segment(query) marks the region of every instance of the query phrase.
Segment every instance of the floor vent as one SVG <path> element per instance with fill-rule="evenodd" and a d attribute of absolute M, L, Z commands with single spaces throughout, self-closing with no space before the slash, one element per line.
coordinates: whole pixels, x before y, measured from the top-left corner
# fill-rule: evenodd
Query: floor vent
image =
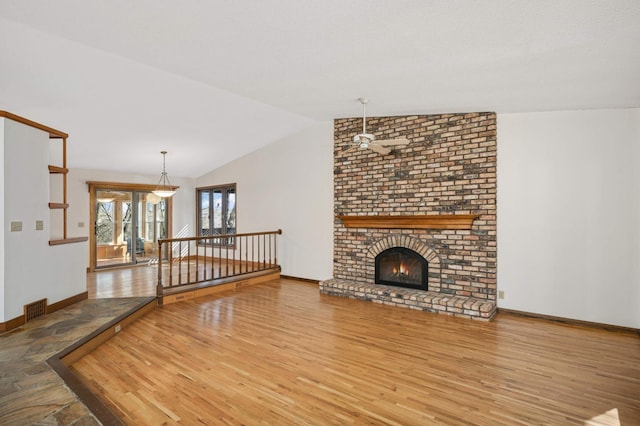
<path fill-rule="evenodd" d="M 25 322 L 44 316 L 46 314 L 47 300 L 46 298 L 31 303 L 24 306 L 24 312 Z"/>

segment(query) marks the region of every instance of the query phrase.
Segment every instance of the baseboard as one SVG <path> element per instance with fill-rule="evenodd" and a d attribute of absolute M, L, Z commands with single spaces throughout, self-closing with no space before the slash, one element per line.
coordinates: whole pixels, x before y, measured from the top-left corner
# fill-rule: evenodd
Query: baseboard
<path fill-rule="evenodd" d="M 81 301 L 88 299 L 88 292 L 86 291 L 54 303 L 50 305 L 47 305 L 46 312 L 48 314 L 52 313 L 74 304 Z"/>
<path fill-rule="evenodd" d="M 2 332 L 9 331 L 18 327 L 25 324 L 25 319 L 24 315 L 20 315 L 20 316 L 12 319 L 8 321 L 1 323 L 0 324 L 0 332 Z"/>
<path fill-rule="evenodd" d="M 505 313 L 522 316 L 541 319 L 554 322 L 558 322 L 570 325 L 576 325 L 594 328 L 604 329 L 610 331 L 633 333 L 640 334 L 640 329 L 629 327 L 607 324 L 587 321 L 561 317 L 515 310 L 502 308 L 498 307 L 498 313 Z"/>
<path fill-rule="evenodd" d="M 86 291 L 70 297 L 46 306 L 46 315 L 57 311 L 81 301 L 88 299 L 88 292 Z M 25 318 L 24 314 L 5 322 L 0 323 L 0 332 L 9 331 L 25 324 Z"/>
<path fill-rule="evenodd" d="M 320 280 L 311 279 L 298 277 L 293 276 L 283 275 L 281 273 L 280 278 L 284 279 L 288 279 L 316 284 L 318 284 L 319 286 Z"/>

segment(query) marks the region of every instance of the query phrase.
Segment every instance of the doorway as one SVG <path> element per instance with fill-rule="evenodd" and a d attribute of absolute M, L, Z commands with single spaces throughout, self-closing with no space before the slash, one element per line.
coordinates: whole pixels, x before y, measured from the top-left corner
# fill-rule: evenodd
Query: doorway
<path fill-rule="evenodd" d="M 167 238 L 170 234 L 170 198 L 161 198 L 152 193 L 150 188 L 145 185 L 107 184 L 100 186 L 90 184 L 92 218 L 91 265 L 90 270 L 150 263 L 157 261 L 158 240 Z"/>

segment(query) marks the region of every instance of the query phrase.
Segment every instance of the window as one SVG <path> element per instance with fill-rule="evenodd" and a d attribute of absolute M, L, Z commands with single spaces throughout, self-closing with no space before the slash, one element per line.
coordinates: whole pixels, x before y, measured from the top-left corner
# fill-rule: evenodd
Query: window
<path fill-rule="evenodd" d="M 146 202 L 146 207 L 145 222 L 146 228 L 145 237 L 146 241 L 153 242 L 157 241 L 159 239 L 167 239 L 167 232 L 165 222 L 166 200 L 161 200 L 155 203 L 150 202 Z"/>
<path fill-rule="evenodd" d="M 236 184 L 229 184 L 227 185 L 217 186 L 197 189 L 198 211 L 198 236 L 210 236 L 230 234 L 236 234 Z M 204 242 L 206 244 L 234 246 L 234 238 L 213 238 Z"/>

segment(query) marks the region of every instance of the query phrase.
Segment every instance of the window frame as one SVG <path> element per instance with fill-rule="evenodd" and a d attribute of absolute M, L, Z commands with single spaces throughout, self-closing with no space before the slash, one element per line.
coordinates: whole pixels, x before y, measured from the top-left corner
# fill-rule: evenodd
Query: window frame
<path fill-rule="evenodd" d="M 195 192 L 196 198 L 196 215 L 197 237 L 203 237 L 210 236 L 202 233 L 203 228 L 202 217 L 203 212 L 201 199 L 203 193 L 209 193 L 209 225 L 209 230 L 215 229 L 214 225 L 213 202 L 213 194 L 217 191 L 221 191 L 222 207 L 222 217 L 221 224 L 222 234 L 237 234 L 237 183 L 224 184 L 201 187 L 197 187 Z M 210 239 L 206 240 L 198 240 L 197 243 L 200 246 L 211 247 L 235 248 L 235 238 L 229 238 L 224 241 L 212 234 Z M 235 225 L 233 232 L 229 233 L 227 226 L 227 221 L 223 219 L 229 216 L 229 193 L 232 192 L 235 196 L 233 208 L 235 211 Z"/>

